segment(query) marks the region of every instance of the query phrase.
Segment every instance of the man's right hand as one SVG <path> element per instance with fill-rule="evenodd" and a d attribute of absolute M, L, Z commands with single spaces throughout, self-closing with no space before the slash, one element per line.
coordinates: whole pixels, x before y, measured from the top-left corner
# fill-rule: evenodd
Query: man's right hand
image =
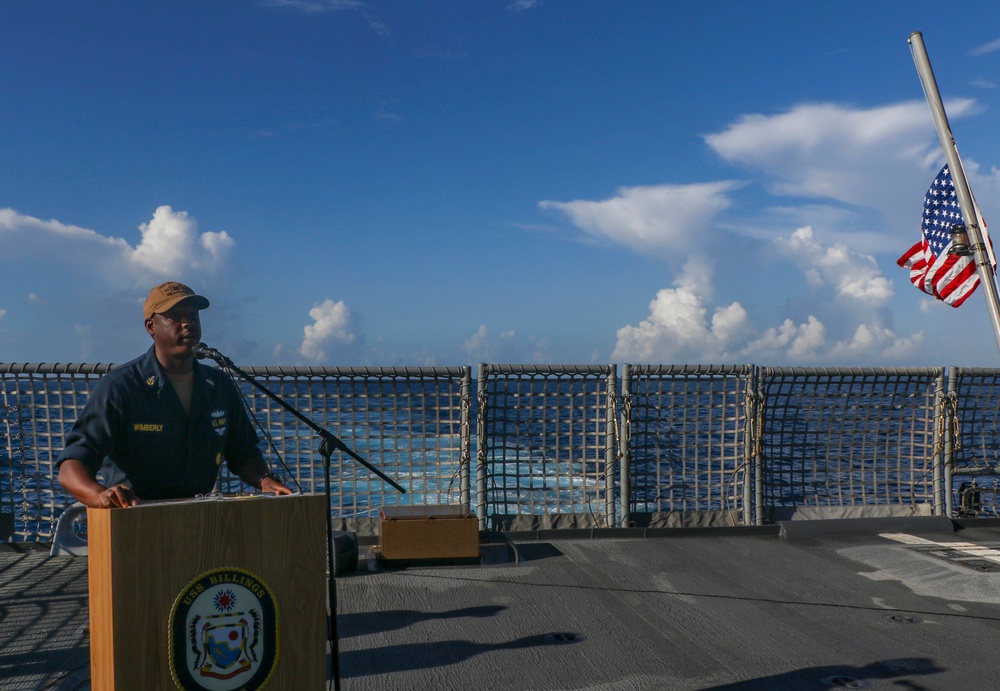
<path fill-rule="evenodd" d="M 106 487 L 98 482 L 95 475 L 88 466 L 79 460 L 70 458 L 63 461 L 59 466 L 58 481 L 76 500 L 91 508 L 121 508 L 139 505 L 139 500 L 128 483 L 118 483 L 111 487 Z"/>
<path fill-rule="evenodd" d="M 126 484 L 118 484 L 99 493 L 97 500 L 97 508 L 123 508 L 138 505 L 139 501 L 130 487 Z"/>

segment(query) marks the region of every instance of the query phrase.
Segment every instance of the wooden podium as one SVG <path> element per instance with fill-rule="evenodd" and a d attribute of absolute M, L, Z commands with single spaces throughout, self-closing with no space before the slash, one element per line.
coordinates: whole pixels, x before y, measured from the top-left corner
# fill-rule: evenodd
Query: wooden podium
<path fill-rule="evenodd" d="M 215 689 L 322 689 L 326 682 L 326 550 L 324 497 L 294 495 L 150 503 L 126 509 L 88 509 L 91 681 L 93 690 Z"/>

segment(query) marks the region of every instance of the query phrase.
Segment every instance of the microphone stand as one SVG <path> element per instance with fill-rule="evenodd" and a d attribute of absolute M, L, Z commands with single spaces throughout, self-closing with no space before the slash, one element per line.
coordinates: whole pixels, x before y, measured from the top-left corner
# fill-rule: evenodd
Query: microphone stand
<path fill-rule="evenodd" d="M 334 451 L 341 451 L 368 469 L 385 482 L 401 493 L 406 493 L 406 489 L 401 486 L 354 452 L 340 439 L 308 418 L 299 411 L 234 364 L 230 359 L 218 351 L 200 343 L 195 348 L 195 356 L 199 359 L 211 358 L 222 367 L 235 372 L 246 381 L 318 434 L 322 440 L 317 450 L 324 460 L 326 482 L 325 491 L 327 505 L 326 510 L 328 590 L 330 609 L 328 620 L 328 631 L 331 645 L 332 673 L 335 690 L 340 691 L 339 640 L 337 633 L 336 617 L 337 607 L 335 572 L 333 553 L 333 536 L 331 502 L 331 457 Z"/>

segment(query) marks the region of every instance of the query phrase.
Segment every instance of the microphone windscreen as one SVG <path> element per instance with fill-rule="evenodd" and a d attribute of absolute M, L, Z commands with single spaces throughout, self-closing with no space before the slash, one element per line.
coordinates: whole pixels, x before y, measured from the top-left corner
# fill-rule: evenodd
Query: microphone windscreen
<path fill-rule="evenodd" d="M 197 359 L 202 360 L 207 358 L 211 358 L 211 349 L 204 343 L 198 343 L 194 348 L 194 354 Z"/>

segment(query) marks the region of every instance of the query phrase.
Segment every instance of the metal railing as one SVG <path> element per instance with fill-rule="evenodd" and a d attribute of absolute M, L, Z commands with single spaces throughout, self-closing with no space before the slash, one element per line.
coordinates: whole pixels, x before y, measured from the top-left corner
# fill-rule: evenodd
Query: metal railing
<path fill-rule="evenodd" d="M 624 525 L 640 524 L 655 526 L 682 525 L 730 525 L 749 524 L 753 517 L 746 512 L 751 503 L 747 463 L 751 453 L 749 428 L 754 369 L 751 365 L 732 366 L 648 366 L 626 365 L 622 383 L 622 406 L 623 458 L 621 481 L 623 501 L 622 516 Z"/>
<path fill-rule="evenodd" d="M 947 396 L 944 402 L 947 411 L 943 418 L 940 434 L 946 462 L 942 464 L 945 475 L 945 483 L 949 490 L 945 494 L 947 515 L 971 516 L 994 512 L 1000 503 L 998 483 L 1000 476 L 1000 369 L 962 368 L 950 368 L 948 377 Z"/>
<path fill-rule="evenodd" d="M 616 421 L 617 374 L 615 366 L 550 366 L 480 365 L 478 375 L 477 514 L 485 527 L 489 516 L 497 529 L 568 527 L 609 527 L 615 524 L 614 466 L 617 448 Z"/>
<path fill-rule="evenodd" d="M 864 507 L 868 514 L 877 506 L 888 512 L 906 511 L 944 514 L 944 488 L 937 434 L 944 384 L 943 369 L 761 368 L 758 375 L 758 401 L 761 406 L 756 479 L 761 497 L 757 505 L 756 521 L 787 519 L 793 512 L 801 515 L 843 517 L 853 515 L 849 507 Z"/>
<path fill-rule="evenodd" d="M 335 455 L 330 466 L 331 509 L 342 529 L 373 530 L 381 506 L 457 504 L 479 517 L 481 527 L 505 530 L 572 527 L 752 525 L 793 518 L 902 514 L 995 515 L 1000 461 L 996 450 L 1000 426 L 1000 370 L 945 368 L 895 369 L 624 365 L 620 381 L 617 366 L 483 365 L 473 383 L 470 367 L 410 368 L 304 368 L 248 367 L 243 370 L 407 489 L 402 495 L 352 459 Z M 50 542 L 56 518 L 71 501 L 54 480 L 54 462 L 93 385 L 112 365 L 0 364 L 0 540 Z M 282 465 L 303 492 L 325 492 L 326 476 L 315 433 L 249 384 L 239 382 L 250 412 L 262 429 L 262 447 L 272 466 Z M 230 493 L 247 489 L 227 474 L 222 488 Z"/>
<path fill-rule="evenodd" d="M 58 516 L 71 500 L 53 480 L 54 463 L 63 445 L 63 439 L 72 426 L 87 400 L 91 386 L 111 369 L 112 365 L 98 364 L 65 365 L 28 364 L 24 365 L 0 365 L 0 384 L 4 404 L 0 411 L 0 434 L 4 443 L 0 446 L 0 529 L 0 539 L 13 539 L 27 542 L 50 541 Z"/>

